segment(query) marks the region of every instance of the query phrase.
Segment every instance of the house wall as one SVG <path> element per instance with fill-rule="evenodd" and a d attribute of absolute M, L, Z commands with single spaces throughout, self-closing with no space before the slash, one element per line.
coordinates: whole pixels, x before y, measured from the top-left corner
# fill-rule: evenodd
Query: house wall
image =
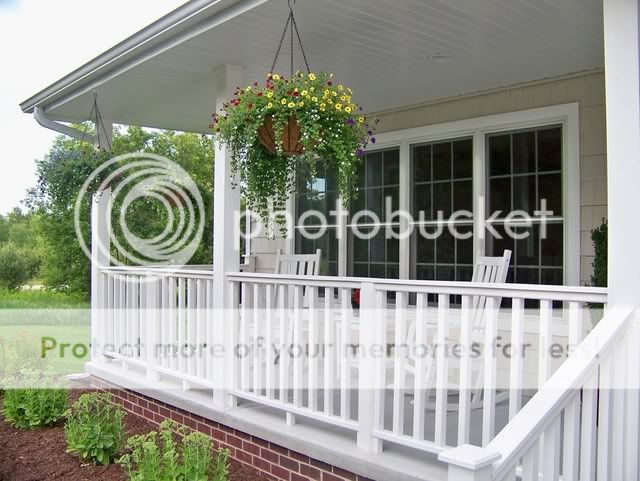
<path fill-rule="evenodd" d="M 606 133 L 605 116 L 605 96 L 604 73 L 599 71 L 578 74 L 528 83 L 446 99 L 437 100 L 418 105 L 370 114 L 380 120 L 377 130 L 378 133 L 430 125 L 470 118 L 575 102 L 579 104 L 580 148 L 580 280 L 582 284 L 588 282 L 592 271 L 593 249 L 590 233 L 607 215 Z M 264 236 L 252 241 L 251 252 L 257 255 L 257 272 L 269 272 L 273 270 L 276 249 L 286 249 L 287 241 L 281 238 L 271 239 Z"/>

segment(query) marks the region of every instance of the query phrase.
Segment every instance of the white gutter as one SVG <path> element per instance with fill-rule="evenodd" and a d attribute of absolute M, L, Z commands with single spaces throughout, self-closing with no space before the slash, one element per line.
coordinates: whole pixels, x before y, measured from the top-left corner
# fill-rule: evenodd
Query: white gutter
<path fill-rule="evenodd" d="M 81 141 L 86 141 L 96 146 L 96 139 L 93 134 L 82 132 L 76 129 L 50 119 L 45 116 L 44 112 L 41 108 L 36 106 L 33 111 L 34 119 L 43 127 L 56 131 Z"/>

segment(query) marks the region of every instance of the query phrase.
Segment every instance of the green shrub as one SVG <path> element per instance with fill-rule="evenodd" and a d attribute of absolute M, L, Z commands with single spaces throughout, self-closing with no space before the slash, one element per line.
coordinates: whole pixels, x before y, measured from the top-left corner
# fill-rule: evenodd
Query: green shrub
<path fill-rule="evenodd" d="M 13 242 L 6 242 L 0 246 L 0 286 L 10 290 L 16 290 L 30 280 L 34 278 L 40 266 L 40 259 L 36 253 L 31 249 L 16 246 Z"/>
<path fill-rule="evenodd" d="M 64 429 L 68 452 L 77 454 L 80 458 L 104 465 L 108 465 L 123 448 L 125 439 L 125 431 L 123 421 L 125 413 L 121 406 L 114 403 L 111 395 L 106 393 L 92 393 L 82 395 L 65 414 L 66 420 Z"/>
<path fill-rule="evenodd" d="M 68 392 L 58 386 L 50 379 L 42 377 L 32 371 L 21 370 L 19 374 L 21 378 L 19 382 L 13 382 L 8 384 L 14 386 L 20 383 L 30 387 L 19 388 L 13 387 L 5 390 L 2 411 L 7 422 L 20 429 L 30 429 L 52 425 L 62 418 L 67 407 Z"/>
<path fill-rule="evenodd" d="M 591 276 L 591 285 L 595 287 L 607 287 L 607 274 L 608 226 L 607 219 L 603 219 L 601 224 L 598 228 L 591 230 L 591 237 L 594 247 L 594 258 L 592 263 L 593 273 Z"/>
<path fill-rule="evenodd" d="M 159 430 L 143 435 L 132 436 L 127 443 L 128 454 L 124 455 L 118 462 L 125 467 L 130 481 L 146 481 L 150 480 L 161 481 L 226 481 L 228 476 L 228 451 L 222 450 L 218 451 L 215 461 L 212 460 L 212 441 L 206 435 L 196 432 L 190 432 L 188 428 L 169 420 L 162 423 Z"/>

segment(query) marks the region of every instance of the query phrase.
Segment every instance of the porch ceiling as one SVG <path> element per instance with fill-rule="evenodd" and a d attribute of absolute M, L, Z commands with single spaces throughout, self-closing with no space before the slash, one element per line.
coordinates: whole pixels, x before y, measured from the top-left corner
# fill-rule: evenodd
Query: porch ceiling
<path fill-rule="evenodd" d="M 460 94 L 591 69 L 603 66 L 602 1 L 598 0 L 342 0 L 298 0 L 295 10 L 311 69 L 335 72 L 338 80 L 356 89 L 357 101 L 372 112 Z M 36 105 L 45 108 L 49 117 L 65 121 L 84 121 L 90 112 L 95 86 L 103 103 L 102 116 L 118 123 L 201 132 L 205 132 L 215 104 L 213 69 L 222 64 L 245 65 L 247 82 L 261 81 L 269 70 L 287 13 L 287 2 L 283 0 L 219 0 L 195 13 L 184 26 L 163 35 L 176 44 L 168 48 L 138 46 L 130 55 L 132 62 L 102 66 L 99 75 L 88 75 L 68 86 L 53 89 L 22 103 L 23 110 L 30 113 Z M 218 24 L 193 36 L 187 34 L 187 27 L 213 20 L 219 19 Z M 430 61 L 428 57 L 438 52 L 451 56 L 447 62 Z M 288 52 L 283 52 L 278 71 L 288 72 Z M 191 5 L 208 3 L 194 0 Z M 179 40 L 176 35 L 191 37 Z"/>

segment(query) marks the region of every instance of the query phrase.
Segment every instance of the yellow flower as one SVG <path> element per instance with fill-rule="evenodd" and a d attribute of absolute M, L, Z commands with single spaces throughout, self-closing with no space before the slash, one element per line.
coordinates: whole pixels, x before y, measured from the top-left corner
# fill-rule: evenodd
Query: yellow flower
<path fill-rule="evenodd" d="M 364 116 L 360 116 L 358 119 L 359 123 L 364 123 L 365 119 L 365 117 Z"/>
<path fill-rule="evenodd" d="M 273 96 L 273 92 L 269 91 L 268 93 L 267 91 L 267 95 L 266 93 L 267 98 L 272 98 Z"/>
<path fill-rule="evenodd" d="M 287 101 L 286 99 L 282 99 L 281 102 L 282 105 L 284 105 L 288 102 Z"/>
<path fill-rule="evenodd" d="M 315 96 L 313 96 L 312 99 L 313 102 L 318 102 L 318 98 Z"/>
<path fill-rule="evenodd" d="M 304 101 L 300 101 L 298 104 L 299 107 L 303 107 L 304 105 Z"/>
<path fill-rule="evenodd" d="M 337 97 L 337 92 L 333 91 L 330 93 L 335 97 Z"/>
<path fill-rule="evenodd" d="M 247 86 L 249 87 L 246 87 L 245 91 L 247 92 L 251 91 L 252 87 L 251 89 L 251 86 Z"/>
<path fill-rule="evenodd" d="M 340 85 L 337 87 L 339 91 L 345 90 L 343 89 L 345 88 L 341 85 Z"/>
<path fill-rule="evenodd" d="M 291 108 L 295 107 L 295 103 L 294 102 L 290 102 L 286 105 L 290 108 Z"/>
<path fill-rule="evenodd" d="M 351 88 L 347 88 L 347 91 L 351 96 L 352 94 L 353 93 Z"/>
<path fill-rule="evenodd" d="M 314 81 L 315 79 L 316 81 L 316 75 L 312 73 L 311 72 L 308 76 L 310 80 Z"/>
<path fill-rule="evenodd" d="M 273 105 L 270 101 L 267 105 L 267 108 L 272 108 L 273 106 Z"/>
<path fill-rule="evenodd" d="M 347 113 L 351 113 L 352 111 L 353 110 L 349 107 L 345 107 L 345 109 L 344 109 Z"/>
<path fill-rule="evenodd" d="M 346 100 L 347 102 L 351 102 L 351 96 L 346 96 Z"/>
<path fill-rule="evenodd" d="M 325 110 L 324 109 L 326 106 L 327 105 L 323 102 L 319 104 L 321 105 L 320 106 L 321 110 Z"/>
<path fill-rule="evenodd" d="M 308 91 L 307 90 L 303 90 L 301 93 L 302 96 L 306 96 L 308 95 Z"/>
<path fill-rule="evenodd" d="M 275 80 L 279 80 L 280 78 L 281 77 L 277 74 L 275 74 L 271 77 Z"/>
<path fill-rule="evenodd" d="M 340 100 L 345 101 L 347 100 L 347 96 L 342 95 L 340 98 Z"/>
<path fill-rule="evenodd" d="M 298 92 L 298 88 L 296 88 L 298 87 L 294 88 L 294 92 Z"/>
<path fill-rule="evenodd" d="M 328 105 L 329 104 L 333 104 L 333 102 L 329 97 L 327 100 Z"/>
<path fill-rule="evenodd" d="M 315 89 L 315 87 L 311 86 L 309 89 L 310 92 L 313 92 Z"/>
<path fill-rule="evenodd" d="M 326 111 L 324 110 L 326 109 L 321 107 L 320 110 L 322 112 Z"/>
<path fill-rule="evenodd" d="M 330 91 L 326 89 L 323 92 L 323 96 L 326 97 L 330 95 Z"/>
<path fill-rule="evenodd" d="M 336 110 L 341 110 L 342 108 L 342 104 L 338 103 L 336 103 L 335 106 Z"/>

